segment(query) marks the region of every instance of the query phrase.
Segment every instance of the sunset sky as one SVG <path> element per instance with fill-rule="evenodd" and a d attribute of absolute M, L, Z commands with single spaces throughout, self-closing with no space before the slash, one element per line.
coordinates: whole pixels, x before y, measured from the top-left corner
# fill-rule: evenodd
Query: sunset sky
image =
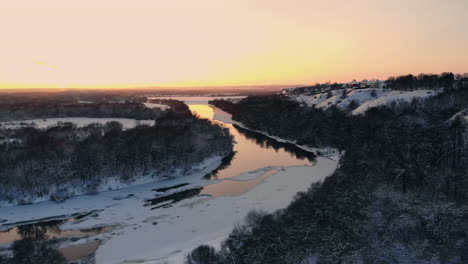
<path fill-rule="evenodd" d="M 0 0 L 0 88 L 81 88 L 171 86 L 214 86 L 283 84 L 287 85 L 369 78 L 381 78 L 406 73 L 439 73 L 445 71 L 461 73 L 468 72 L 468 0 L 266 0 L 170 0 L 85 0 L 75 1 L 53 0 Z"/>

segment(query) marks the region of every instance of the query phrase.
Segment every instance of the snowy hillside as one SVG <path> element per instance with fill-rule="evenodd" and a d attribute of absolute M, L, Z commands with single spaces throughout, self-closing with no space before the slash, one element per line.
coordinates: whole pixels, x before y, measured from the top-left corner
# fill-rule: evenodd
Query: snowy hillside
<path fill-rule="evenodd" d="M 304 104 L 311 107 L 316 107 L 319 105 L 323 104 L 324 102 L 341 95 L 342 91 L 337 90 L 333 90 L 333 91 L 321 93 L 310 95 L 301 94 L 296 96 L 290 95 L 295 100 Z M 333 96 L 329 98 L 328 99 L 329 96 Z"/>
<path fill-rule="evenodd" d="M 346 95 L 342 90 L 337 90 L 335 95 L 319 104 L 316 106 L 319 108 L 325 109 L 335 104 L 338 108 L 345 110 L 350 104 L 353 101 L 359 105 L 360 105 L 366 102 L 371 101 L 375 99 L 385 95 L 391 91 L 384 89 L 375 89 L 369 88 L 371 89 L 365 89 L 346 91 Z"/>
<path fill-rule="evenodd" d="M 326 110 L 333 105 L 342 110 L 349 110 L 354 115 L 363 114 L 370 108 L 397 103 L 408 103 L 416 99 L 422 99 L 436 94 L 437 92 L 433 90 L 400 91 L 380 88 L 368 88 L 366 89 L 345 89 L 333 90 L 321 93 L 309 95 L 302 94 L 298 95 L 290 94 L 285 94 L 289 97 L 305 106 L 313 107 Z"/>
<path fill-rule="evenodd" d="M 401 91 L 393 91 L 374 100 L 367 101 L 356 109 L 352 111 L 353 115 L 361 114 L 365 113 L 368 109 L 375 107 L 392 104 L 393 103 L 409 103 L 415 99 L 423 99 L 432 96 L 436 95 L 436 91 L 428 90 L 417 90 L 415 91 L 411 91 L 407 92 Z"/>

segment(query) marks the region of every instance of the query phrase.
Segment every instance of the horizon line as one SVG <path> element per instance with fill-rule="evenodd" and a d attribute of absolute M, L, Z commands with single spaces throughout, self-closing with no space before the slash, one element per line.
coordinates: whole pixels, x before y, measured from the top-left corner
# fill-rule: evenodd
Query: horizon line
<path fill-rule="evenodd" d="M 27 87 L 29 88 L 22 87 L 18 88 L 0 87 L 0 91 L 9 91 L 32 90 L 69 90 L 132 90 L 130 89 L 139 90 L 152 90 L 161 89 L 165 90 L 180 89 L 212 89 L 235 88 L 269 88 L 292 87 L 300 87 L 310 85 L 308 84 L 263 84 L 259 85 L 224 85 L 210 86 L 212 85 L 204 86 L 140 86 L 131 87 L 133 86 L 125 87 L 110 87 L 112 86 L 104 87 Z"/>

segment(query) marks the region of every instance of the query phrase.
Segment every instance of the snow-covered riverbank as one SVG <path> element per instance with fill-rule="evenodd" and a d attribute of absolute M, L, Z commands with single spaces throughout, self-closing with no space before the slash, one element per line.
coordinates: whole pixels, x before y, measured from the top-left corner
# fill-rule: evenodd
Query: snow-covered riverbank
<path fill-rule="evenodd" d="M 124 181 L 119 177 L 111 177 L 102 179 L 100 184 L 94 189 L 93 194 L 109 191 L 113 191 L 140 185 L 161 181 L 166 181 L 169 179 L 159 176 L 166 173 L 156 173 L 148 173 L 144 175 L 136 175 L 132 180 Z M 89 192 L 78 179 L 76 182 L 72 181 L 65 185 L 55 186 L 50 186 L 49 192 L 53 194 L 59 193 L 61 189 L 68 191 L 63 193 L 63 197 L 55 198 L 64 200 L 72 197 L 90 194 Z M 200 170 L 207 174 L 218 167 L 221 163 L 223 156 L 216 156 L 206 160 L 194 167 L 188 173 L 183 173 L 177 168 L 175 174 L 182 178 L 188 175 L 197 174 Z M 0 203 L 0 207 L 6 207 L 17 206 L 25 203 L 25 200 L 17 200 L 10 201 L 2 200 Z M 44 196 L 42 197 L 28 197 L 27 204 L 33 204 L 51 200 L 51 196 Z M 18 193 L 17 197 L 21 197 L 25 199 L 25 195 L 20 195 L 20 191 L 17 191 Z M 0 221 L 2 218 L 0 213 L 0 215 Z M 1 225 L 0 230 L 1 232 Z"/>

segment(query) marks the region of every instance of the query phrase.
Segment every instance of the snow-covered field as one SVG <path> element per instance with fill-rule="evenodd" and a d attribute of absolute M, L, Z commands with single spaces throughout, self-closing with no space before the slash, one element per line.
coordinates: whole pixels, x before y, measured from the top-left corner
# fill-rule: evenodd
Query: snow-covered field
<path fill-rule="evenodd" d="M 70 117 L 66 118 L 52 118 L 42 119 L 26 120 L 18 121 L 0 122 L 0 128 L 11 129 L 15 129 L 23 127 L 27 127 L 31 126 L 36 128 L 43 129 L 63 123 L 69 122 L 74 124 L 78 127 L 86 126 L 92 123 L 97 123 L 104 124 L 108 122 L 114 121 L 118 122 L 122 124 L 124 129 L 129 129 L 133 128 L 138 125 L 150 125 L 150 126 L 154 124 L 154 120 L 139 120 L 124 118 L 99 118 L 77 117 Z"/>
<path fill-rule="evenodd" d="M 222 164 L 219 156 L 206 161 L 196 172 L 188 176 L 165 181 L 149 182 L 113 191 L 102 192 L 92 196 L 84 195 L 71 198 L 62 203 L 44 202 L 30 205 L 0 208 L 0 222 L 5 220 L 0 228 L 9 228 L 17 222 L 98 210 L 98 212 L 79 221 L 66 223 L 60 227 L 64 230 L 85 229 L 100 226 L 118 225 L 109 233 L 85 237 L 73 242 L 68 241 L 66 246 L 77 245 L 93 241 L 97 238 L 103 240 L 96 253 L 97 264 L 128 263 L 182 263 L 185 255 L 200 244 L 219 246 L 221 241 L 230 233 L 235 223 L 240 222 L 251 209 L 262 209 L 270 212 L 285 207 L 290 203 L 297 192 L 307 190 L 311 184 L 322 180 L 333 172 L 337 166 L 337 161 L 326 157 L 318 157 L 313 166 L 293 166 L 289 167 L 275 166 L 260 167 L 226 179 L 210 180 L 201 179 L 205 175 Z M 163 195 L 168 195 L 182 191 L 201 187 L 206 186 L 200 194 L 173 204 L 165 203 L 166 206 L 152 210 L 152 206 L 143 206 L 151 199 Z M 215 109 L 214 118 L 221 122 L 232 123 L 229 115 Z M 163 193 L 154 191 L 153 188 L 170 187 L 179 184 L 187 184 L 181 187 L 168 190 Z M 253 143 L 249 153 L 256 153 L 255 147 L 262 148 Z M 236 191 L 222 191 L 226 186 L 230 189 L 241 188 Z"/>
<path fill-rule="evenodd" d="M 358 107 L 352 111 L 353 116 L 365 113 L 369 109 L 375 107 L 393 104 L 409 103 L 415 99 L 423 99 L 437 94 L 437 90 L 425 90 L 405 91 L 401 91 L 379 88 L 367 88 L 365 89 L 347 89 L 345 95 L 343 90 L 333 90 L 333 91 L 310 95 L 301 94 L 299 95 L 289 95 L 292 99 L 307 106 L 323 109 L 326 109 L 332 106 L 335 106 L 342 110 L 347 110 L 353 100 Z"/>

